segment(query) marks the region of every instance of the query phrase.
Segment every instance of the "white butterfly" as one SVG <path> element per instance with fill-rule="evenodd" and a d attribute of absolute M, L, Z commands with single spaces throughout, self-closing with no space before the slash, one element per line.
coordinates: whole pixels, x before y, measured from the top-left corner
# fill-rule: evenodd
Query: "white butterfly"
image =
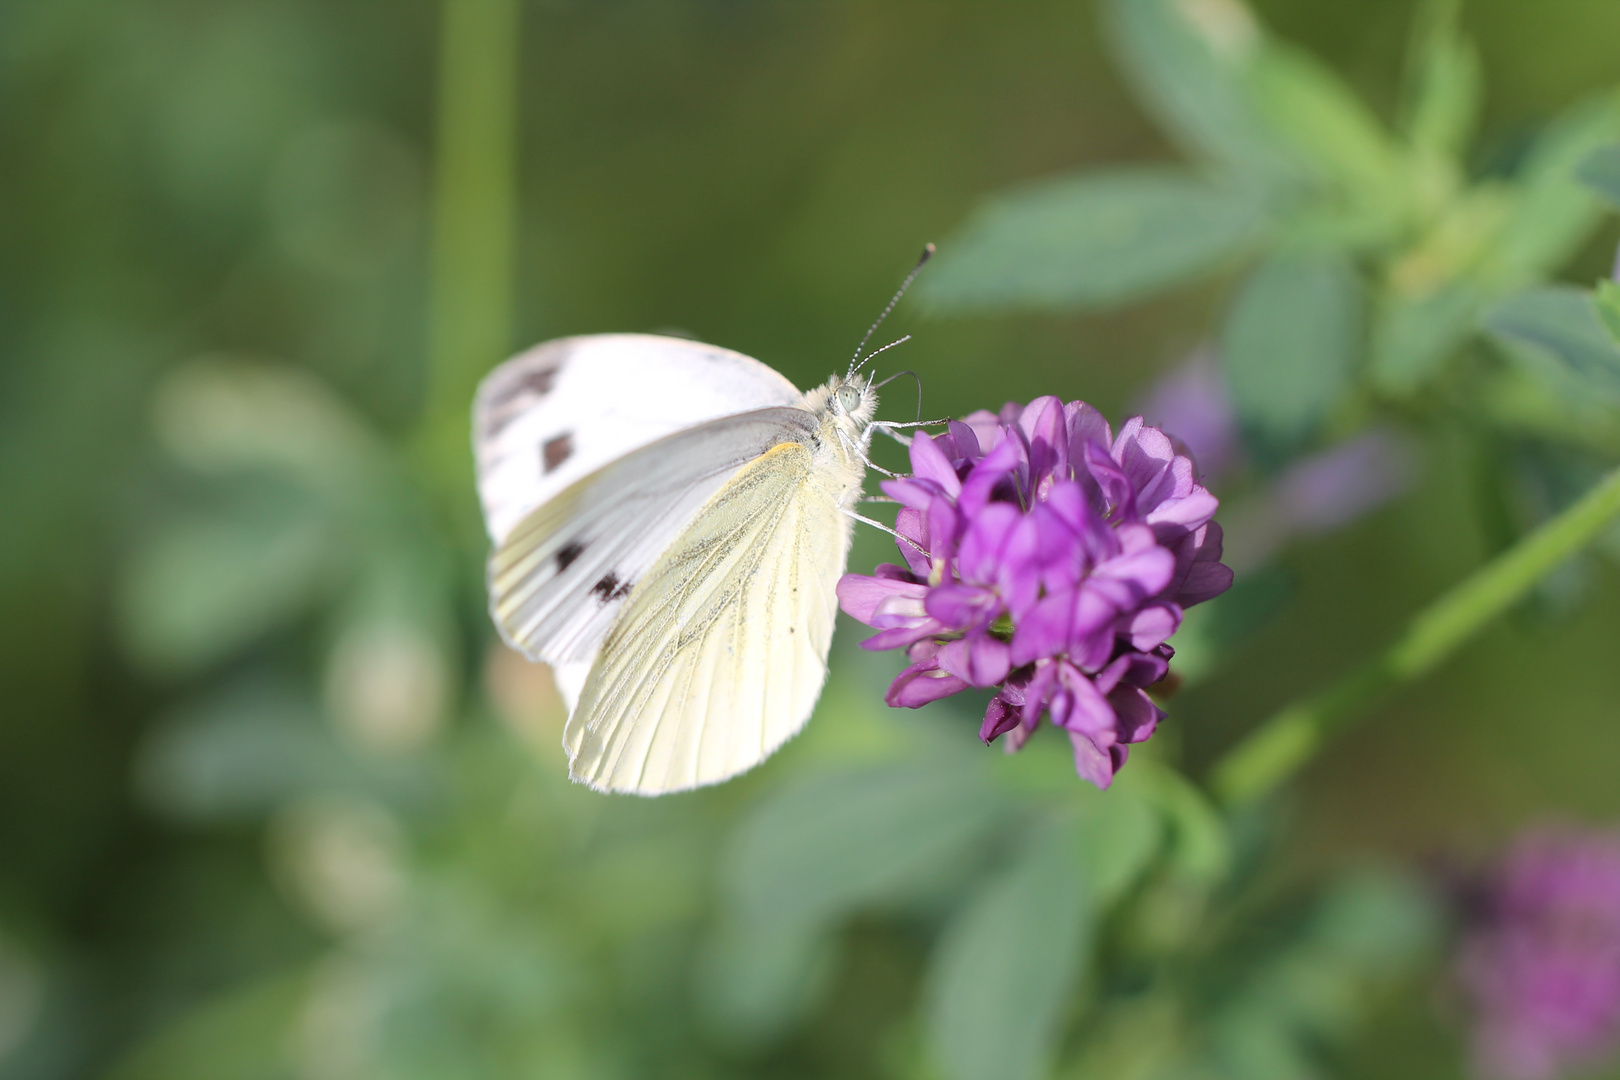
<path fill-rule="evenodd" d="M 563 735 L 572 777 L 600 790 L 658 794 L 722 781 L 761 762 L 804 726 L 822 689 L 837 607 L 834 590 L 849 551 L 854 506 L 860 497 L 877 400 L 871 382 L 855 368 L 804 394 L 771 368 L 740 353 L 678 339 L 627 334 L 578 337 L 544 343 L 497 368 L 480 386 L 473 415 L 479 491 L 494 550 L 488 572 L 492 617 L 506 641 L 529 658 L 552 664 L 571 712 Z"/>

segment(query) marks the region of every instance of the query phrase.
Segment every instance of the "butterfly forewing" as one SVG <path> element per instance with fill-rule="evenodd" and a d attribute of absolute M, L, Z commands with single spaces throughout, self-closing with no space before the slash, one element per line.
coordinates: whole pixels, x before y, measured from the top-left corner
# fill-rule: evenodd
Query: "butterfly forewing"
<path fill-rule="evenodd" d="M 481 384 L 474 407 L 474 439 L 479 491 L 490 536 L 499 545 L 524 517 L 583 478 L 634 450 L 675 432 L 721 416 L 797 402 L 800 393 L 790 382 L 762 363 L 735 352 L 682 339 L 636 334 L 609 334 L 562 339 L 542 344 L 496 368 Z"/>
<path fill-rule="evenodd" d="M 720 488 L 645 575 L 605 640 L 564 736 L 574 778 L 601 789 L 654 794 L 720 781 L 760 762 L 802 727 L 821 691 L 836 610 L 835 586 L 847 554 L 851 525 L 840 507 L 859 486 L 859 472 L 847 467 L 830 468 L 805 442 L 781 442 L 743 467 Z"/>

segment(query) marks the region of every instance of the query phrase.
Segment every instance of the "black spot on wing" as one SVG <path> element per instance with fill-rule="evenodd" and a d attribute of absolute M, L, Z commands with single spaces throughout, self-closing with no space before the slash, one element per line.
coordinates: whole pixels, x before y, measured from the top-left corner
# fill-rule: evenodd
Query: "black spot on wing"
<path fill-rule="evenodd" d="M 554 364 L 549 366 L 533 369 L 526 372 L 514 382 L 513 392 L 523 391 L 537 398 L 547 396 L 554 387 L 560 364 Z"/>
<path fill-rule="evenodd" d="M 484 437 L 491 438 L 495 436 L 526 409 L 552 391 L 563 362 L 559 360 L 553 364 L 528 370 L 504 382 L 485 405 L 486 415 Z"/>
<path fill-rule="evenodd" d="M 572 436 L 568 431 L 544 442 L 541 449 L 542 454 L 543 472 L 548 474 L 563 464 L 573 454 Z"/>
<path fill-rule="evenodd" d="M 558 551 L 555 557 L 558 571 L 566 570 L 583 552 L 585 548 L 583 543 L 575 541 L 568 544 Z"/>
<path fill-rule="evenodd" d="M 632 588 L 633 583 L 628 581 L 621 582 L 615 572 L 611 571 L 605 575 L 593 586 L 591 591 L 604 603 L 624 598 Z"/>

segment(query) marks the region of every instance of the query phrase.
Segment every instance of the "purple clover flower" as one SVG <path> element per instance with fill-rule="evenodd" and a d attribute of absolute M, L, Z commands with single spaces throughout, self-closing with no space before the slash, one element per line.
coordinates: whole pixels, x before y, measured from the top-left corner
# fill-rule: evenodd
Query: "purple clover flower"
<path fill-rule="evenodd" d="M 1148 739 L 1163 715 L 1145 690 L 1166 676 L 1173 651 L 1166 642 L 1179 626 L 1184 608 L 1220 594 L 1231 584 L 1232 572 L 1220 563 L 1222 531 L 1212 518 L 1219 503 L 1197 480 L 1193 460 L 1161 431 L 1134 417 L 1115 435 L 1097 409 L 1044 396 L 1023 407 L 1011 402 L 998 415 L 976 412 L 937 437 L 919 433 L 910 443 L 912 473 L 884 482 L 884 491 L 901 504 L 895 525 L 904 565 L 882 564 L 872 576 L 846 574 L 837 589 L 843 611 L 880 631 L 862 644 L 870 649 L 906 648 L 910 662 L 885 695 L 890 706 L 914 708 L 970 688 L 996 687 L 979 733 L 986 744 L 1006 734 L 1011 750 L 1023 746 L 1044 715 L 1070 736 L 1078 775 L 1105 789 L 1126 759 L 1129 745 Z"/>
<path fill-rule="evenodd" d="M 1459 956 L 1460 980 L 1475 1005 L 1474 1057 L 1479 1075 L 1497 1080 L 1547 1080 L 1596 1065 L 1620 1046 L 1620 833 L 1541 829 L 1526 834 L 1514 845 L 1486 888 L 1479 917 L 1465 938 Z"/>

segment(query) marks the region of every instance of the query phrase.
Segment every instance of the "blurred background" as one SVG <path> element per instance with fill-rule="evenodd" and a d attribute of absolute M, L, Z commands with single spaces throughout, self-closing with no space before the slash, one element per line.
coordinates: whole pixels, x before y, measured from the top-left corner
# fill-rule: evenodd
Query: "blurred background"
<path fill-rule="evenodd" d="M 1262 812 L 1219 819 L 1195 784 L 1241 733 L 1389 640 L 1403 619 L 1588 483 L 1619 445 L 1610 426 L 1581 453 L 1479 431 L 1478 413 L 1450 382 L 1341 403 L 1281 451 L 1248 428 L 1243 460 L 1209 482 L 1229 507 L 1239 585 L 1216 617 L 1186 629 L 1187 681 L 1153 750 L 1106 797 L 1080 784 L 1053 738 L 1012 759 L 978 744 L 972 705 L 893 713 L 881 701 L 899 658 L 859 652 L 860 626 L 840 628 L 828 691 L 806 733 L 756 772 L 719 788 L 645 802 L 570 787 L 549 676 L 502 648 L 486 618 L 466 412 L 477 377 L 514 350 L 553 336 L 604 331 L 677 332 L 752 354 L 807 387 L 840 366 L 926 240 L 941 241 L 938 277 L 891 319 L 933 417 L 1054 393 L 1130 416 L 1218 340 L 1260 243 L 1224 244 L 1130 288 L 1004 297 L 974 285 L 973 253 L 994 267 L 995 194 L 1062 173 L 1191 161 L 1188 137 L 1169 129 L 1128 3 L 749 3 L 690 0 L 15 0 L 0 7 L 0 679 L 0 1075 L 19 1078 L 656 1077 L 934 1078 L 1467 1075 L 1467 1006 L 1444 972 L 1458 917 L 1447 890 L 1527 822 L 1603 823 L 1619 814 L 1620 582 L 1602 554 L 1567 566 L 1451 664 L 1369 716 Z M 1458 168 L 1471 180 L 1513 176 L 1555 119 L 1620 82 L 1620 6 L 1600 0 L 1473 0 L 1459 15 L 1485 90 Z M 1381 124 L 1398 122 L 1422 11 L 1404 0 L 1253 0 L 1178 5 L 1212 42 L 1265 30 L 1332 70 Z M 1286 471 L 1369 429 L 1391 433 L 1360 513 L 1277 522 Z M 1620 231 L 1594 204 L 1521 284 L 1606 276 Z M 1042 877 L 1041 844 L 1063 844 L 1077 820 L 1124 846 L 1095 856 L 1082 885 Z M 1377 239 L 1353 248 L 1358 273 L 1381 282 L 1385 257 Z M 892 557 L 886 537 L 858 535 L 852 570 Z M 912 390 L 894 383 L 884 412 L 909 420 Z"/>

